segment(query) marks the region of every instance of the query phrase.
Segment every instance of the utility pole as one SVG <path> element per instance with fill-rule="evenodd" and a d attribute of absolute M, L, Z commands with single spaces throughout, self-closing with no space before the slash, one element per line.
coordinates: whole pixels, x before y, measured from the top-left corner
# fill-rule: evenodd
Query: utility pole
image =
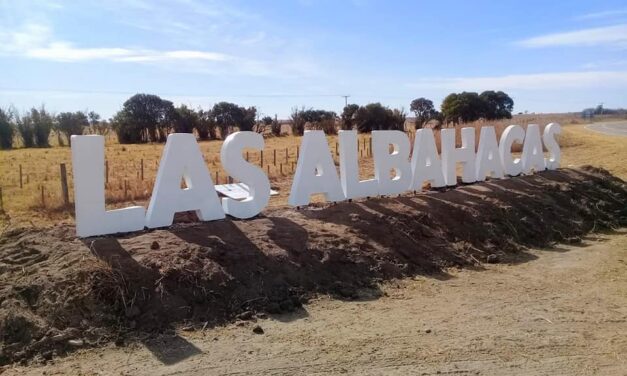
<path fill-rule="evenodd" d="M 348 103 L 347 102 L 348 97 L 350 97 L 350 95 L 341 95 L 341 98 L 342 96 L 345 100 L 345 107 L 346 107 Z"/>

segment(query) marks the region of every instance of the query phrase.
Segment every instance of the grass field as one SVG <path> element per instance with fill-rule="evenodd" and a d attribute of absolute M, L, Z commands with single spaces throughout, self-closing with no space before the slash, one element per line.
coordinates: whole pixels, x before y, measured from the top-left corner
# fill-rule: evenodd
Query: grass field
<path fill-rule="evenodd" d="M 1 220 L 5 226 L 42 225 L 64 222 L 72 222 L 72 205 L 65 206 L 61 189 L 60 166 L 66 164 L 71 204 L 72 200 L 72 187 L 71 155 L 69 147 L 56 147 L 44 149 L 18 149 L 0 152 L 0 184 L 4 213 Z M 623 179 L 627 177 L 627 146 L 624 138 L 607 136 L 589 131 L 583 128 L 582 120 L 574 116 L 558 115 L 523 115 L 507 121 L 466 124 L 477 128 L 477 138 L 481 125 L 495 125 L 498 135 L 508 124 L 520 124 L 537 123 L 543 126 L 552 121 L 560 122 L 563 126 L 563 132 L 559 139 L 563 149 L 562 167 L 590 164 L 604 168 Z M 130 203 L 145 204 L 150 196 L 164 144 L 132 145 L 119 145 L 114 138 L 108 137 L 105 151 L 108 168 L 106 196 L 108 207 L 126 206 Z M 271 199 L 270 206 L 285 205 L 288 197 L 298 152 L 300 136 L 266 137 L 262 168 L 268 173 L 272 186 L 281 193 Z M 215 183 L 227 183 L 228 177 L 220 165 L 219 154 L 222 140 L 199 143 Z M 372 175 L 372 160 L 370 156 L 369 135 L 359 135 L 360 173 L 364 179 Z M 261 153 L 252 150 L 247 153 L 250 162 L 262 166 Z M 329 146 L 337 163 L 336 136 L 328 136 Z M 439 133 L 435 137 L 439 142 Z"/>

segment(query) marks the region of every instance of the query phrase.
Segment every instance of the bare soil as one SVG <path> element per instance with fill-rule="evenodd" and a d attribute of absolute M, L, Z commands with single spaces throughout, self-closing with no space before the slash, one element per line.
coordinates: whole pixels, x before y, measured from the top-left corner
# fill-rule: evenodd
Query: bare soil
<path fill-rule="evenodd" d="M 449 269 L 445 279 L 421 276 L 382 284 L 383 296 L 377 299 L 347 302 L 325 297 L 318 298 L 297 311 L 205 330 L 171 332 L 123 347 L 108 346 L 98 349 L 80 350 L 67 357 L 36 366 L 8 368 L 4 375 L 272 375 L 330 374 L 381 375 L 625 375 L 627 366 L 627 229 L 616 232 L 588 236 L 579 244 L 527 251 L 528 261 L 520 264 L 487 264 L 478 269 Z M 255 334 L 252 329 L 257 326 L 263 328 L 264 334 Z"/>
<path fill-rule="evenodd" d="M 270 314 L 281 320 L 303 314 L 302 304 L 324 295 L 336 300 L 324 300 L 321 306 L 338 304 L 337 300 L 358 301 L 343 308 L 358 307 L 366 300 L 389 303 L 391 296 L 381 282 L 410 277 L 442 287 L 437 280 L 450 281 L 460 272 L 454 268 L 483 269 L 486 262 L 513 265 L 501 270 L 517 273 L 516 264 L 536 265 L 537 254 L 529 248 L 547 247 L 560 243 L 580 244 L 587 233 L 627 226 L 627 187 L 623 181 L 600 169 L 586 168 L 542 172 L 538 174 L 459 187 L 440 192 L 314 206 L 304 209 L 273 208 L 254 220 L 227 220 L 196 224 L 190 214 L 180 216 L 175 227 L 120 236 L 77 239 L 70 225 L 5 232 L 0 241 L 0 363 L 46 363 L 57 356 L 78 348 L 143 343 L 155 353 L 185 348 L 183 359 L 202 351 L 174 334 L 174 328 L 202 333 L 222 333 L 223 325 L 240 319 L 240 330 L 250 333 L 249 322 Z M 466 289 L 457 296 L 445 294 L 438 299 L 451 300 L 440 308 L 436 299 L 415 310 L 416 318 L 430 324 L 423 330 L 451 339 L 461 327 L 445 325 L 451 319 L 470 320 L 474 313 L 465 304 L 484 304 L 494 317 L 505 309 L 519 319 L 519 331 L 530 318 L 513 308 L 542 299 L 539 291 L 530 290 L 523 278 L 519 287 L 513 280 Z M 327 330 L 334 330 L 347 346 L 335 355 L 317 353 L 323 364 L 335 359 L 368 356 L 361 349 L 370 349 L 374 355 L 401 332 L 413 312 L 398 309 L 372 323 L 353 328 L 360 331 L 380 330 L 376 339 L 369 337 L 369 344 L 345 331 L 340 321 L 317 322 Z M 611 308 L 616 325 L 586 336 L 599 336 L 615 354 L 624 354 L 624 340 L 608 334 L 625 326 L 624 299 L 622 305 L 579 307 L 575 301 L 569 307 L 587 312 Z M 417 360 L 429 354 L 446 362 L 446 343 L 442 348 L 406 346 L 402 363 L 395 362 L 400 374 L 404 363 L 417 369 Z M 304 342 L 294 347 L 286 343 L 283 352 L 323 346 L 326 340 L 312 332 L 308 335 L 293 334 Z M 510 339 L 497 337 L 488 342 L 465 343 L 473 348 L 487 347 L 483 354 L 493 356 L 495 344 L 511 340 L 512 352 L 523 333 L 516 332 Z M 549 349 L 555 345 L 530 331 L 526 340 Z M 489 292 L 499 290 L 509 293 L 510 301 L 491 301 Z M 180 359 L 166 355 L 158 356 L 165 364 L 178 364 Z M 226 356 L 230 350 L 221 343 L 210 350 Z M 308 369 L 274 368 L 274 373 L 304 372 Z M 365 363 L 347 363 L 346 370 L 355 370 L 357 365 L 373 372 Z M 496 328 L 508 324 L 495 319 L 489 326 Z M 316 365 L 315 353 L 303 357 Z M 561 287 L 578 292 L 568 281 Z M 536 284 L 546 282 L 538 270 Z M 470 363 L 480 358 L 468 352 Z M 572 338 L 581 334 L 574 326 Z M 413 339 L 413 331 L 401 334 Z M 272 343 L 271 350 L 283 342 Z M 329 372 L 342 371 L 332 367 Z"/>

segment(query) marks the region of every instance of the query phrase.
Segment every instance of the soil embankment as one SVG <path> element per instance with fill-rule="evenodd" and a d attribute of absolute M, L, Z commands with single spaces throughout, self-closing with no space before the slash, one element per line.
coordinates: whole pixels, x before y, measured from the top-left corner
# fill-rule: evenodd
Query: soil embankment
<path fill-rule="evenodd" d="M 180 323 L 187 328 L 215 326 L 245 314 L 291 312 L 314 294 L 327 294 L 342 299 L 374 298 L 380 294 L 379 283 L 386 280 L 419 275 L 446 276 L 448 267 L 478 267 L 485 262 L 521 263 L 535 258 L 526 248 L 549 246 L 559 242 L 576 243 L 588 232 L 627 225 L 627 185 L 603 170 L 586 168 L 581 170 L 567 169 L 458 187 L 442 192 L 314 206 L 300 210 L 283 208 L 271 209 L 255 219 L 243 221 L 228 220 L 194 224 L 187 216 L 180 216 L 179 223 L 171 228 L 117 236 L 77 239 L 71 226 L 18 230 L 4 233 L 0 242 L 0 364 L 36 357 L 48 358 L 76 347 L 93 346 L 112 340 L 123 342 L 125 337 L 167 329 Z"/>

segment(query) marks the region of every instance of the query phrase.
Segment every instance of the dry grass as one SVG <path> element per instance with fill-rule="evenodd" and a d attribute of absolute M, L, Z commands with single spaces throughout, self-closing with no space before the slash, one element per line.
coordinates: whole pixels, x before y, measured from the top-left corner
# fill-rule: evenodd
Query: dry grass
<path fill-rule="evenodd" d="M 5 215 L 1 221 L 17 225 L 43 225 L 62 222 L 72 222 L 72 209 L 64 207 L 61 193 L 60 164 L 66 163 L 70 190 L 70 201 L 72 201 L 72 178 L 70 149 L 66 147 L 53 147 L 46 149 L 18 149 L 0 152 L 0 181 Z M 564 125 L 560 142 L 563 148 L 563 166 L 590 164 L 604 168 L 622 178 L 627 178 L 627 146 L 624 138 L 606 136 L 583 129 L 582 120 L 570 115 L 522 115 L 508 121 L 484 123 L 479 122 L 463 125 L 477 128 L 477 138 L 482 125 L 494 125 L 499 135 L 508 124 L 518 124 L 524 126 L 530 123 L 546 124 L 555 121 Z M 163 148 L 163 144 L 133 145 L 120 145 L 112 138 L 108 138 L 105 152 L 109 170 L 106 197 L 109 207 L 125 206 L 131 203 L 146 205 L 150 196 Z M 266 138 L 263 167 L 270 177 L 272 186 L 281 193 L 271 199 L 270 206 L 285 205 L 290 189 L 301 137 L 285 136 Z M 218 160 L 222 141 L 209 141 L 199 143 L 215 183 L 227 183 L 227 176 Z M 363 179 L 372 176 L 373 168 L 369 145 L 369 135 L 359 135 L 360 173 Z M 248 158 L 253 163 L 261 166 L 261 154 L 256 151 L 248 151 Z M 328 136 L 329 145 L 336 161 L 336 136 Z M 22 165 L 22 187 L 20 188 L 19 169 Z M 439 132 L 435 136 L 439 143 Z M 141 169 L 143 162 L 143 180 Z"/>

